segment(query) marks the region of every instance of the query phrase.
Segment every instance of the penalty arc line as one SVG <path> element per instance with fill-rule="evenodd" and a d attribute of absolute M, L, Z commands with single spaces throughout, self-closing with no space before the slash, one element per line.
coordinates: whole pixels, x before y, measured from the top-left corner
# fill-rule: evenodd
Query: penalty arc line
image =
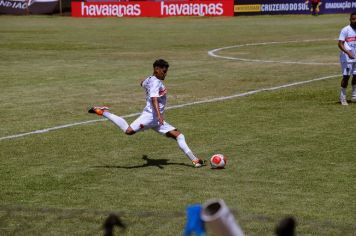
<path fill-rule="evenodd" d="M 282 41 L 268 42 L 256 43 L 252 43 L 236 45 L 219 48 L 213 49 L 209 51 L 208 50 L 208 55 L 215 58 L 219 58 L 223 59 L 241 61 L 246 62 L 250 62 L 271 63 L 289 64 L 310 65 L 339 65 L 339 63 L 333 63 L 313 62 L 291 61 L 281 61 L 267 60 L 253 59 L 249 59 L 237 57 L 232 57 L 220 55 L 215 54 L 217 53 L 217 52 L 234 48 L 238 48 L 245 47 L 266 45 L 287 44 L 303 43 L 312 42 L 329 41 L 332 39 L 312 39 L 310 40 L 304 40 Z"/>
<path fill-rule="evenodd" d="M 243 97 L 267 91 L 273 91 L 285 88 L 301 85 L 318 81 L 325 80 L 341 76 L 339 75 L 332 75 L 313 79 L 304 81 L 296 82 L 278 86 L 268 88 L 264 88 L 246 92 L 242 93 L 235 94 L 230 96 L 226 96 L 220 97 L 204 100 L 177 105 L 167 107 L 167 110 L 181 108 L 194 105 L 209 103 L 227 100 L 236 98 Z M 96 120 L 91 120 L 62 125 L 44 129 L 32 131 L 31 132 L 16 134 L 8 136 L 0 137 L 0 141 L 10 139 L 14 139 L 35 134 L 40 134 L 61 129 L 67 128 L 75 126 L 88 124 L 97 122 L 101 121 L 105 121 L 108 119 L 94 119 Z M 122 116 L 124 118 L 132 117 L 140 115 L 142 113 L 134 113 Z"/>

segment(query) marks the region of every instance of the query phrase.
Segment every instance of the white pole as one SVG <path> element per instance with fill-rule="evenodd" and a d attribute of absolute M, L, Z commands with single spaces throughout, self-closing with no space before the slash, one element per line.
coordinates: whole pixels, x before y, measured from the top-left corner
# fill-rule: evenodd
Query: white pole
<path fill-rule="evenodd" d="M 242 230 L 236 221 L 233 215 L 225 203 L 221 198 L 217 200 L 210 200 L 203 205 L 201 215 L 202 220 L 206 223 L 208 229 L 212 231 L 212 235 L 217 236 L 245 236 Z"/>

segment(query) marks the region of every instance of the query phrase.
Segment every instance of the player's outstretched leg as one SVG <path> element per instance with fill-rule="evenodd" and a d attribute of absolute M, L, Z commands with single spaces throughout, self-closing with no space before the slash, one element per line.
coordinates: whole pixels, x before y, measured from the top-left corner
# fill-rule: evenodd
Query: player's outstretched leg
<path fill-rule="evenodd" d="M 100 107 L 98 106 L 94 107 L 89 108 L 88 113 L 91 113 L 96 114 L 102 116 L 104 112 L 109 110 L 109 108 L 105 106 Z"/>
<path fill-rule="evenodd" d="M 129 125 L 128 124 L 124 119 L 116 115 L 109 112 L 109 108 L 107 107 L 92 107 L 87 111 L 90 113 L 94 113 L 98 115 L 103 116 L 110 120 L 111 121 L 116 125 L 124 132 L 127 134 L 132 134 L 135 132 L 128 132 Z"/>
<path fill-rule="evenodd" d="M 123 132 L 127 133 L 129 126 L 125 119 L 107 111 L 108 112 L 104 112 L 103 115 L 105 117 L 111 121 L 120 128 Z"/>
<path fill-rule="evenodd" d="M 175 130 L 168 132 L 166 135 L 169 137 L 175 138 L 180 148 L 184 153 L 192 162 L 194 166 L 194 167 L 198 168 L 203 166 L 205 163 L 204 161 L 198 158 L 193 154 L 191 150 L 188 146 L 185 140 L 185 136 L 183 134 L 176 130 Z"/>

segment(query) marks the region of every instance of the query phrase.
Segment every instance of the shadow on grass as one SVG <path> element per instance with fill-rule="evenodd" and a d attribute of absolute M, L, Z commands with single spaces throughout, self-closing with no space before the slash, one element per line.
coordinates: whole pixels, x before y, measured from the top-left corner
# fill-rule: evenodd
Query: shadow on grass
<path fill-rule="evenodd" d="M 351 100 L 350 98 L 348 101 L 347 99 L 347 103 L 350 105 L 355 105 L 356 103 L 352 101 Z M 337 102 L 333 102 L 336 104 L 341 105 L 340 101 L 335 101 Z"/>
<path fill-rule="evenodd" d="M 154 166 L 160 168 L 160 169 L 164 169 L 164 166 L 171 165 L 177 165 L 191 167 L 192 169 L 193 165 L 189 165 L 184 163 L 179 163 L 169 162 L 169 159 L 150 159 L 147 155 L 143 155 L 142 158 L 142 159 L 147 162 L 141 165 L 129 166 L 107 165 L 99 166 L 94 166 L 94 168 L 113 168 L 132 169 L 139 168 L 150 167 Z"/>

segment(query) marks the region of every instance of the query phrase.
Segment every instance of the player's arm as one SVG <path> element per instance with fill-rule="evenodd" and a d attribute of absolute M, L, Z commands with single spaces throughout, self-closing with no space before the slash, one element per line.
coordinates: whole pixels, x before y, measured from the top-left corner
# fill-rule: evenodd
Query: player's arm
<path fill-rule="evenodd" d="M 159 105 L 158 101 L 158 97 L 151 97 L 151 99 L 153 106 L 154 110 L 160 125 L 163 125 L 164 121 L 164 120 L 161 114 L 160 113 Z"/>
<path fill-rule="evenodd" d="M 140 80 L 140 86 L 143 87 L 143 82 L 148 78 L 143 78 L 145 79 Z"/>
<path fill-rule="evenodd" d="M 355 59 L 355 55 L 353 55 L 352 51 L 346 49 L 344 45 L 345 41 L 341 40 L 340 41 L 339 39 L 338 44 L 339 49 L 348 55 L 350 59 Z"/>

